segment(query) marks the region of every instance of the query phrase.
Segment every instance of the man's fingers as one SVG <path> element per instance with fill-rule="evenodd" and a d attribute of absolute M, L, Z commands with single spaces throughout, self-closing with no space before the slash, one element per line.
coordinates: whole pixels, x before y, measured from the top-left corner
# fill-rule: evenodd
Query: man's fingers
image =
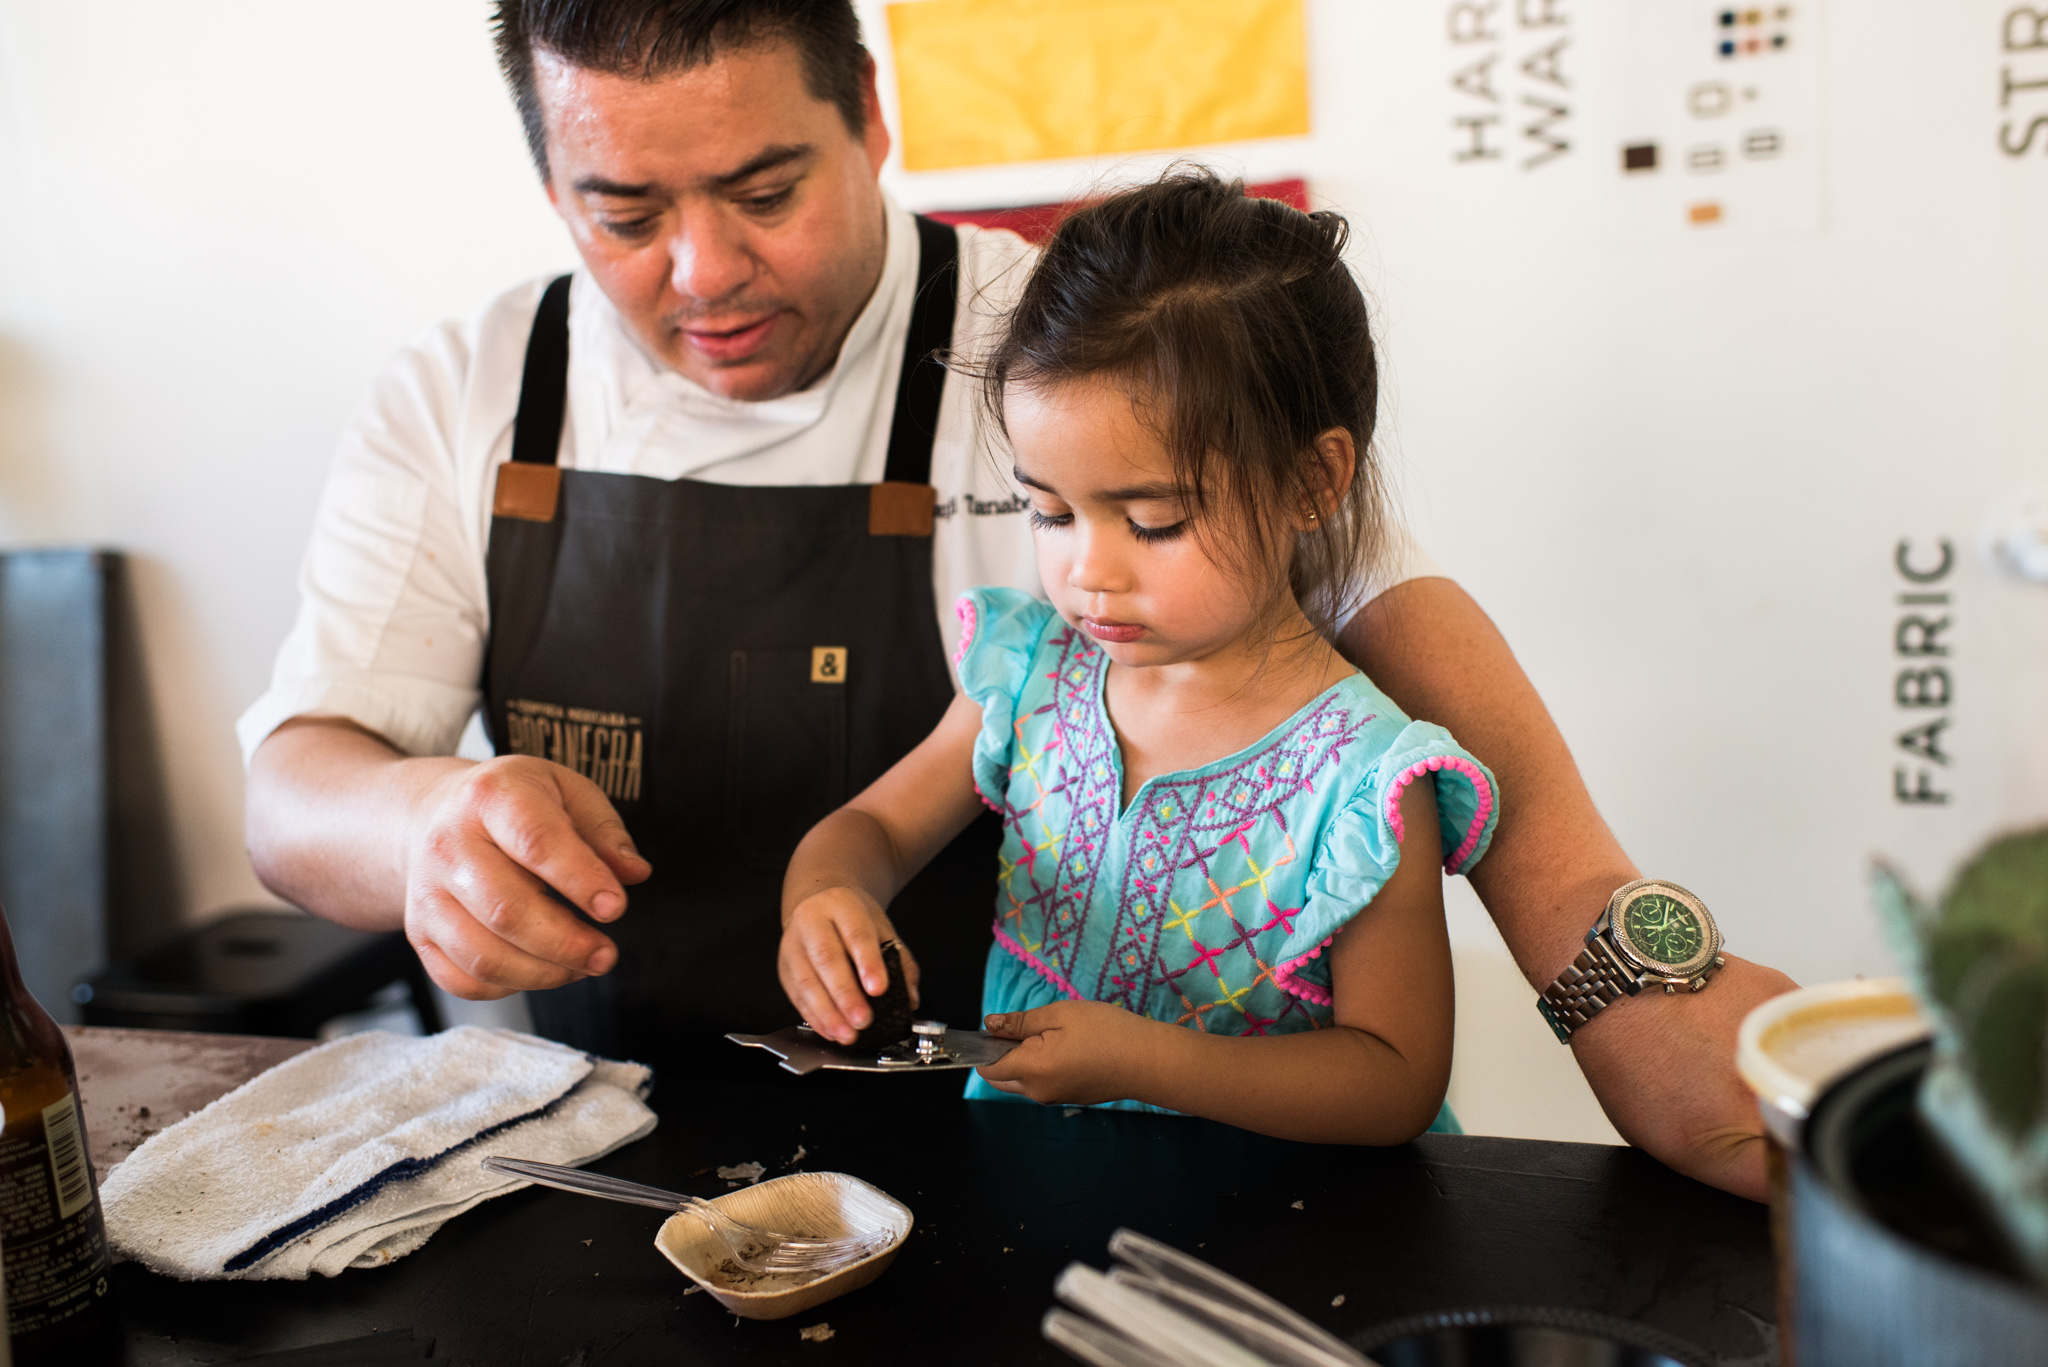
<path fill-rule="evenodd" d="M 585 838 L 565 805 L 565 793 L 580 785 L 602 802 L 602 797 L 588 781 L 563 769 L 559 775 L 520 771 L 481 792 L 475 813 L 490 841 L 514 861 L 594 919 L 605 922 L 615 919 L 625 910 L 626 898 L 619 878 Z"/>
<path fill-rule="evenodd" d="M 431 949 L 463 975 L 499 996 L 521 990 L 543 990 L 559 986 L 585 975 L 556 961 L 530 954 L 482 923 L 468 907 L 444 890 L 428 888 L 415 893 L 407 912 L 407 936 L 425 961 Z M 607 942 L 604 955 L 594 956 L 615 959 L 616 955 Z M 569 920 L 568 912 L 553 907 L 554 915 Z"/>
<path fill-rule="evenodd" d="M 615 809 L 595 783 L 565 770 L 556 780 L 563 804 L 578 834 L 622 883 L 635 884 L 643 881 L 651 874 L 651 865 L 640 853 Z"/>
<path fill-rule="evenodd" d="M 601 920 L 615 919 L 626 907 L 622 882 L 584 833 L 613 849 L 628 843 L 608 802 L 590 781 L 557 766 L 523 757 L 507 757 L 470 768 L 457 780 L 436 790 L 434 805 L 408 858 L 407 935 L 452 990 L 466 996 L 501 996 L 513 991 L 556 987 L 580 977 L 608 972 L 617 962 L 618 948 L 598 930 L 582 921 L 562 900 Z"/>
<path fill-rule="evenodd" d="M 574 913 L 551 897 L 546 884 L 490 844 L 478 842 L 437 879 L 440 889 L 459 904 L 481 928 L 520 954 L 560 967 L 569 977 L 607 973 L 616 963 L 617 950 L 607 936 L 578 920 Z"/>
<path fill-rule="evenodd" d="M 497 1000 L 512 995 L 512 989 L 500 989 L 481 982 L 458 968 L 431 943 L 415 945 L 415 951 L 429 977 L 442 989 L 461 999 L 479 1001 Z"/>

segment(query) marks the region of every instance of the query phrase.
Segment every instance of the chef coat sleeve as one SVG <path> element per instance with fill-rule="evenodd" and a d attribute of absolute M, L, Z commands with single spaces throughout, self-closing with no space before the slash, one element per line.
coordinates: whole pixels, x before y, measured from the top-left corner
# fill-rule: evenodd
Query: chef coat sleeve
<path fill-rule="evenodd" d="M 472 324 L 439 327 L 399 354 L 380 375 L 340 441 L 316 514 L 312 537 L 301 568 L 299 615 L 278 655 L 270 687 L 240 719 L 237 730 L 246 761 L 269 734 L 287 719 L 313 715 L 355 721 L 409 755 L 452 754 L 477 703 L 488 611 L 480 521 L 459 489 L 484 473 L 465 466 L 487 462 L 494 439 L 476 429 L 498 417 L 477 402 L 473 381 L 479 335 L 489 335 L 488 316 Z"/>

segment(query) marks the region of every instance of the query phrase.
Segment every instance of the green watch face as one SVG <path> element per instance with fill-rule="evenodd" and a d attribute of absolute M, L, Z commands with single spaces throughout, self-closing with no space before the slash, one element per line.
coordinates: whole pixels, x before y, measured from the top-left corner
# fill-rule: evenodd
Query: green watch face
<path fill-rule="evenodd" d="M 1627 940 L 1645 957 L 1669 965 L 1683 964 L 1697 956 L 1705 946 L 1706 932 L 1698 915 L 1682 902 L 1664 893 L 1650 892 L 1633 899 L 1624 910 L 1622 920 Z"/>

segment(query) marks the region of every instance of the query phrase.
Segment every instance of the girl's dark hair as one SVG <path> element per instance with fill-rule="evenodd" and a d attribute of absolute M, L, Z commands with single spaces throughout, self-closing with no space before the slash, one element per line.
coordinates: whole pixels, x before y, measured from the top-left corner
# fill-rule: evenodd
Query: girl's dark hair
<path fill-rule="evenodd" d="M 981 372 L 988 402 L 1000 424 L 1007 387 L 1048 388 L 1091 375 L 1122 378 L 1172 454 L 1176 482 L 1198 518 L 1221 505 L 1245 542 L 1221 546 L 1207 517 L 1208 549 L 1255 575 L 1282 564 L 1285 540 L 1293 539 L 1288 583 L 1310 620 L 1327 635 L 1355 606 L 1383 536 L 1382 481 L 1371 451 L 1377 408 L 1377 363 L 1365 298 L 1343 259 L 1349 225 L 1335 212 L 1304 213 L 1277 201 L 1245 197 L 1242 181 L 1225 181 L 1205 168 L 1179 168 L 1153 183 L 1116 194 L 1068 216 L 1049 241 Z M 1340 427 L 1350 433 L 1358 456 L 1348 483 L 1333 488 L 1315 446 L 1318 436 Z M 1298 510 L 1320 513 L 1313 530 L 1295 537 L 1283 520 Z"/>

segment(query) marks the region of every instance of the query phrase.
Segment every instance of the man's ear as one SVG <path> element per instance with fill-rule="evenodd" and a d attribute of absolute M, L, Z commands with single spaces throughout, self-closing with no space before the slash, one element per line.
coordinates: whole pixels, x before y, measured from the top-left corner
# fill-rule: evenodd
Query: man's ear
<path fill-rule="evenodd" d="M 864 56 L 861 83 L 865 127 L 863 137 L 865 148 L 874 173 L 878 176 L 887 159 L 892 146 L 891 136 L 885 124 L 878 93 L 877 70 L 873 55 Z"/>

